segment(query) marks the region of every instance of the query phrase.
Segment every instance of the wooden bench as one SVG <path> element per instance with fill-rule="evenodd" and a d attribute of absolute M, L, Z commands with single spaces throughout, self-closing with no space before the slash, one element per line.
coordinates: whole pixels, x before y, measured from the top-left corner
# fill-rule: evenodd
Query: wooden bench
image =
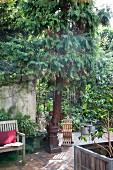
<path fill-rule="evenodd" d="M 17 120 L 12 120 L 8 121 L 0 121 L 0 133 L 3 134 L 2 132 L 6 132 L 4 133 L 10 132 L 14 130 L 16 130 L 16 135 L 15 139 L 16 137 L 16 142 L 3 145 L 4 146 L 0 146 L 0 153 L 6 152 L 19 150 L 23 150 L 22 162 L 24 163 L 25 161 L 25 134 L 18 132 L 18 127 Z M 20 135 L 22 139 L 20 143 Z M 2 140 L 1 138 L 0 140 Z"/>

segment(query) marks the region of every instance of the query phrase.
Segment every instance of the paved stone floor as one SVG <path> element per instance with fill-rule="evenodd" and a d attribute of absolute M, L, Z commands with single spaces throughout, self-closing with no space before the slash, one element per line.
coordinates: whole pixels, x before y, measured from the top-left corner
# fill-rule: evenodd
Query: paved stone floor
<path fill-rule="evenodd" d="M 62 153 L 50 154 L 44 151 L 37 152 L 33 154 L 27 154 L 26 157 L 26 162 L 25 166 L 22 166 L 21 161 L 21 159 L 18 160 L 18 162 L 11 162 L 9 163 L 5 162 L 1 164 L 0 162 L 0 170 L 74 170 L 74 145 L 83 144 L 84 142 L 85 141 L 81 141 L 77 138 L 81 135 L 80 134 L 78 131 L 77 133 L 73 133 L 73 136 L 72 136 L 74 143 L 71 147 L 62 147 Z M 59 136 L 59 143 L 61 146 L 62 140 L 62 133 L 60 133 Z M 99 140 L 98 139 L 95 141 L 107 141 L 106 136 L 103 136 L 103 138 Z M 91 142 L 88 136 L 87 139 L 88 139 L 88 143 L 92 143 Z M 112 134 L 112 138 L 113 140 L 113 136 Z"/>

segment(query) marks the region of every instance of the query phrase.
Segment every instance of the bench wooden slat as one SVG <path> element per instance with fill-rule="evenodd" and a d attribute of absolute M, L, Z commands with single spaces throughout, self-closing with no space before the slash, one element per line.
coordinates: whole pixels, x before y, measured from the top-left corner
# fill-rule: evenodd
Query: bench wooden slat
<path fill-rule="evenodd" d="M 12 147 L 8 147 L 2 148 L 0 149 L 0 153 L 13 151 L 20 150 L 24 149 L 23 148 L 23 146 L 17 147 L 16 147 L 10 146 Z M 25 160 L 24 159 L 24 161 L 25 161 Z"/>

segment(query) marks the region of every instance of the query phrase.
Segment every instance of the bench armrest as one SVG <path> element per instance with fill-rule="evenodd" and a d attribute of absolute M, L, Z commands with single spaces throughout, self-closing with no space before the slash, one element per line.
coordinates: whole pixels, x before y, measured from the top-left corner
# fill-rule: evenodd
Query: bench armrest
<path fill-rule="evenodd" d="M 20 132 L 17 132 L 17 135 L 24 136 L 25 136 L 25 134 Z"/>
<path fill-rule="evenodd" d="M 19 136 L 23 137 L 22 138 L 22 142 L 25 146 L 25 134 L 20 132 L 17 132 L 17 141 L 19 141 Z"/>

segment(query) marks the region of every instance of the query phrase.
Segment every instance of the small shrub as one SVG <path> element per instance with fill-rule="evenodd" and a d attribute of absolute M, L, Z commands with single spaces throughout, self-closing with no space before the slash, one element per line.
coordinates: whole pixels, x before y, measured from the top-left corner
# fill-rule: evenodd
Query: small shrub
<path fill-rule="evenodd" d="M 10 112 L 6 112 L 5 109 L 0 109 L 0 121 L 11 120 L 12 118 L 11 119 L 11 114 L 8 113 Z"/>
<path fill-rule="evenodd" d="M 15 118 L 18 122 L 18 127 L 20 132 L 22 132 L 26 134 L 26 136 L 36 136 L 38 132 L 39 126 L 37 123 L 33 122 L 33 119 L 32 121 L 29 115 L 21 115 L 23 114 L 19 112 L 19 114 L 18 112 Z"/>
<path fill-rule="evenodd" d="M 27 144 L 26 145 L 26 149 L 25 147 L 26 153 L 33 153 L 34 151 L 34 149 L 31 145 Z"/>

